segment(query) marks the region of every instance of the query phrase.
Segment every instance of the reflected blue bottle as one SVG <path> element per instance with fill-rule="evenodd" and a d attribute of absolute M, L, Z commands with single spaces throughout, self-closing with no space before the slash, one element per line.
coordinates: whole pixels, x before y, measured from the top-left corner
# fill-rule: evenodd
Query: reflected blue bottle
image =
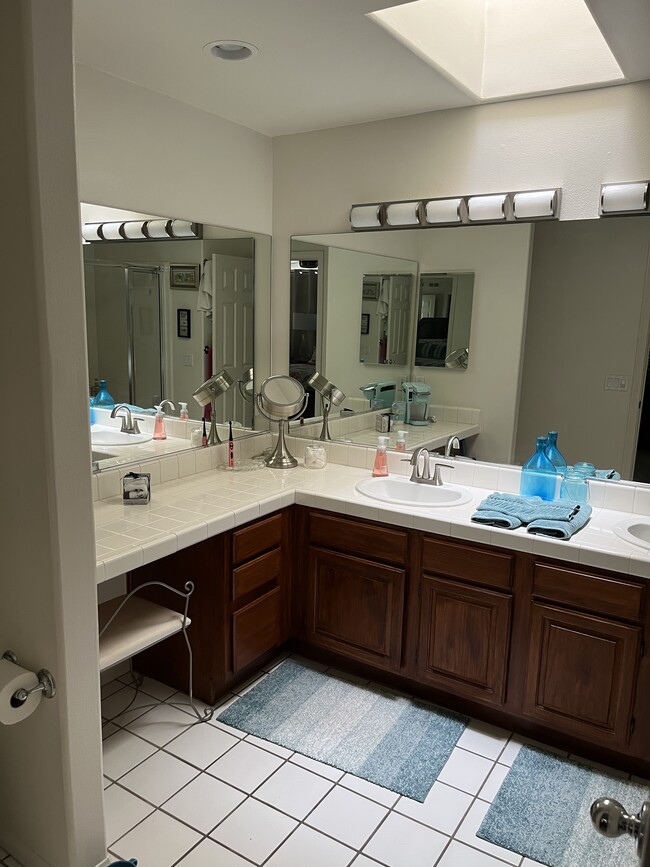
<path fill-rule="evenodd" d="M 555 467 L 546 455 L 546 449 L 548 442 L 546 437 L 536 437 L 536 451 L 527 462 L 523 465 L 521 475 L 520 494 L 524 496 L 537 496 L 544 500 L 551 501 L 555 498 L 557 471 Z"/>
<path fill-rule="evenodd" d="M 558 433 L 555 431 L 550 431 L 547 438 L 546 455 L 547 457 L 555 467 L 558 474 L 563 475 L 566 470 L 567 464 L 566 460 L 557 447 L 557 443 Z"/>
<path fill-rule="evenodd" d="M 107 389 L 105 380 L 101 379 L 99 382 L 99 390 L 93 399 L 92 404 L 93 407 L 113 408 L 115 406 L 115 402 Z"/>

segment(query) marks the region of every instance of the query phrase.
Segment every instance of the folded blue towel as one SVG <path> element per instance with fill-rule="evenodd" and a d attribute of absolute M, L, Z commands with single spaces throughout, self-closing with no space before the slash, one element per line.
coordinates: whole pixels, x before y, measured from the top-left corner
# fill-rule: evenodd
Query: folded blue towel
<path fill-rule="evenodd" d="M 543 535 L 563 540 L 567 540 L 587 523 L 591 514 L 592 508 L 587 504 L 574 503 L 575 508 L 573 515 L 564 520 L 540 519 L 534 521 L 528 524 L 527 531 L 538 535 Z"/>
<path fill-rule="evenodd" d="M 550 536 L 566 540 L 585 525 L 591 514 L 591 506 L 568 500 L 545 501 L 538 497 L 524 497 L 511 494 L 495 492 L 482 501 L 470 519 L 475 522 L 508 529 L 515 529 L 522 525 L 528 525 L 528 532 Z"/>
<path fill-rule="evenodd" d="M 509 515 L 502 512 L 484 509 L 479 510 L 471 516 L 471 520 L 475 522 L 507 529 L 515 529 L 522 526 L 522 521 L 514 515 Z"/>

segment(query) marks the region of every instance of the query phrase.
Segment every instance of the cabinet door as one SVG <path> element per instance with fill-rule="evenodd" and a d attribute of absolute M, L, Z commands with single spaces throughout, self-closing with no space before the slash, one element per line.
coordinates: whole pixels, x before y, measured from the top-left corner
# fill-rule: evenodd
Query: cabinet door
<path fill-rule="evenodd" d="M 281 601 L 281 590 L 277 587 L 234 613 L 232 630 L 233 644 L 233 672 L 236 674 L 265 654 L 282 643 L 283 637 Z"/>
<path fill-rule="evenodd" d="M 307 638 L 310 643 L 383 669 L 398 670 L 400 666 L 405 579 L 405 571 L 347 555 L 311 548 L 309 552 L 309 580 Z"/>
<path fill-rule="evenodd" d="M 565 610 L 533 602 L 527 683 L 523 711 L 540 722 L 581 738 L 613 747 L 624 747 L 629 737 L 632 705 L 641 630 L 637 627 L 621 624 L 598 617 Z"/>
<path fill-rule="evenodd" d="M 421 585 L 421 602 L 418 665 L 423 680 L 437 687 L 471 698 L 478 698 L 494 704 L 504 704 L 510 625 L 511 597 L 507 594 L 463 584 L 424 574 Z"/>

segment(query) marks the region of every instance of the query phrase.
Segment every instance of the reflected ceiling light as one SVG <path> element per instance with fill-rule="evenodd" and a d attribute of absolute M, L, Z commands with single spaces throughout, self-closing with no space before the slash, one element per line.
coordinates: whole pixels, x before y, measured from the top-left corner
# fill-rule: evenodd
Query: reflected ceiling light
<path fill-rule="evenodd" d="M 420 209 L 420 203 L 416 201 L 414 202 L 400 202 L 387 204 L 385 208 L 386 225 L 391 227 L 406 226 L 416 226 L 420 225 L 419 211 Z"/>
<path fill-rule="evenodd" d="M 258 53 L 259 49 L 253 44 L 233 39 L 220 39 L 206 44 L 203 48 L 204 51 L 216 59 L 228 61 L 240 61 L 249 59 Z"/>
<path fill-rule="evenodd" d="M 506 194 L 495 194 L 497 195 L 473 196 L 467 200 L 468 212 L 468 220 L 471 222 L 494 222 L 505 221 L 506 217 L 505 210 Z"/>
<path fill-rule="evenodd" d="M 163 240 L 189 238 L 202 238 L 202 225 L 188 221 L 177 219 L 162 218 L 153 220 L 120 222 L 86 223 L 82 224 L 82 238 L 85 242 L 98 241 Z"/>
<path fill-rule="evenodd" d="M 354 229 L 380 228 L 382 224 L 381 219 L 381 204 L 371 204 L 369 205 L 353 205 L 350 211 L 349 219 L 351 224 Z"/>
<path fill-rule="evenodd" d="M 426 225 L 454 224 L 462 222 L 463 218 L 466 217 L 466 207 L 464 199 L 460 198 L 452 198 L 448 199 L 430 200 L 424 203 L 424 217 Z"/>
<path fill-rule="evenodd" d="M 649 207 L 650 201 L 649 191 L 650 187 L 650 181 L 615 184 L 605 184 L 601 186 L 599 216 L 627 214 L 646 214 L 650 213 Z"/>
<path fill-rule="evenodd" d="M 554 218 L 559 207 L 560 191 L 555 189 L 536 191 L 512 193 L 512 212 L 514 219 L 518 221 L 549 218 Z"/>

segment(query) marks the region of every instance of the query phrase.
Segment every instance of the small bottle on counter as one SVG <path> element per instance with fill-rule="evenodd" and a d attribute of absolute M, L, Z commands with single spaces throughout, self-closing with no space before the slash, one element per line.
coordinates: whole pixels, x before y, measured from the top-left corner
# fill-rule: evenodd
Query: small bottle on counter
<path fill-rule="evenodd" d="M 164 415 L 161 405 L 156 405 L 156 412 L 154 420 L 153 440 L 163 440 L 167 438 L 165 426 Z"/>
<path fill-rule="evenodd" d="M 395 447 L 397 451 L 404 452 L 406 451 L 406 430 L 397 430 L 396 446 Z"/>
<path fill-rule="evenodd" d="M 180 402 L 180 407 L 179 416 L 180 420 L 185 421 L 189 420 L 189 415 L 186 402 Z"/>
<path fill-rule="evenodd" d="M 378 444 L 372 474 L 373 477 L 384 477 L 389 476 L 387 462 L 387 452 L 386 450 L 389 437 L 384 436 L 378 436 Z"/>
<path fill-rule="evenodd" d="M 324 443 L 314 441 L 305 446 L 305 452 L 304 467 L 312 469 L 320 469 L 325 467 L 327 463 L 327 455 Z"/>

